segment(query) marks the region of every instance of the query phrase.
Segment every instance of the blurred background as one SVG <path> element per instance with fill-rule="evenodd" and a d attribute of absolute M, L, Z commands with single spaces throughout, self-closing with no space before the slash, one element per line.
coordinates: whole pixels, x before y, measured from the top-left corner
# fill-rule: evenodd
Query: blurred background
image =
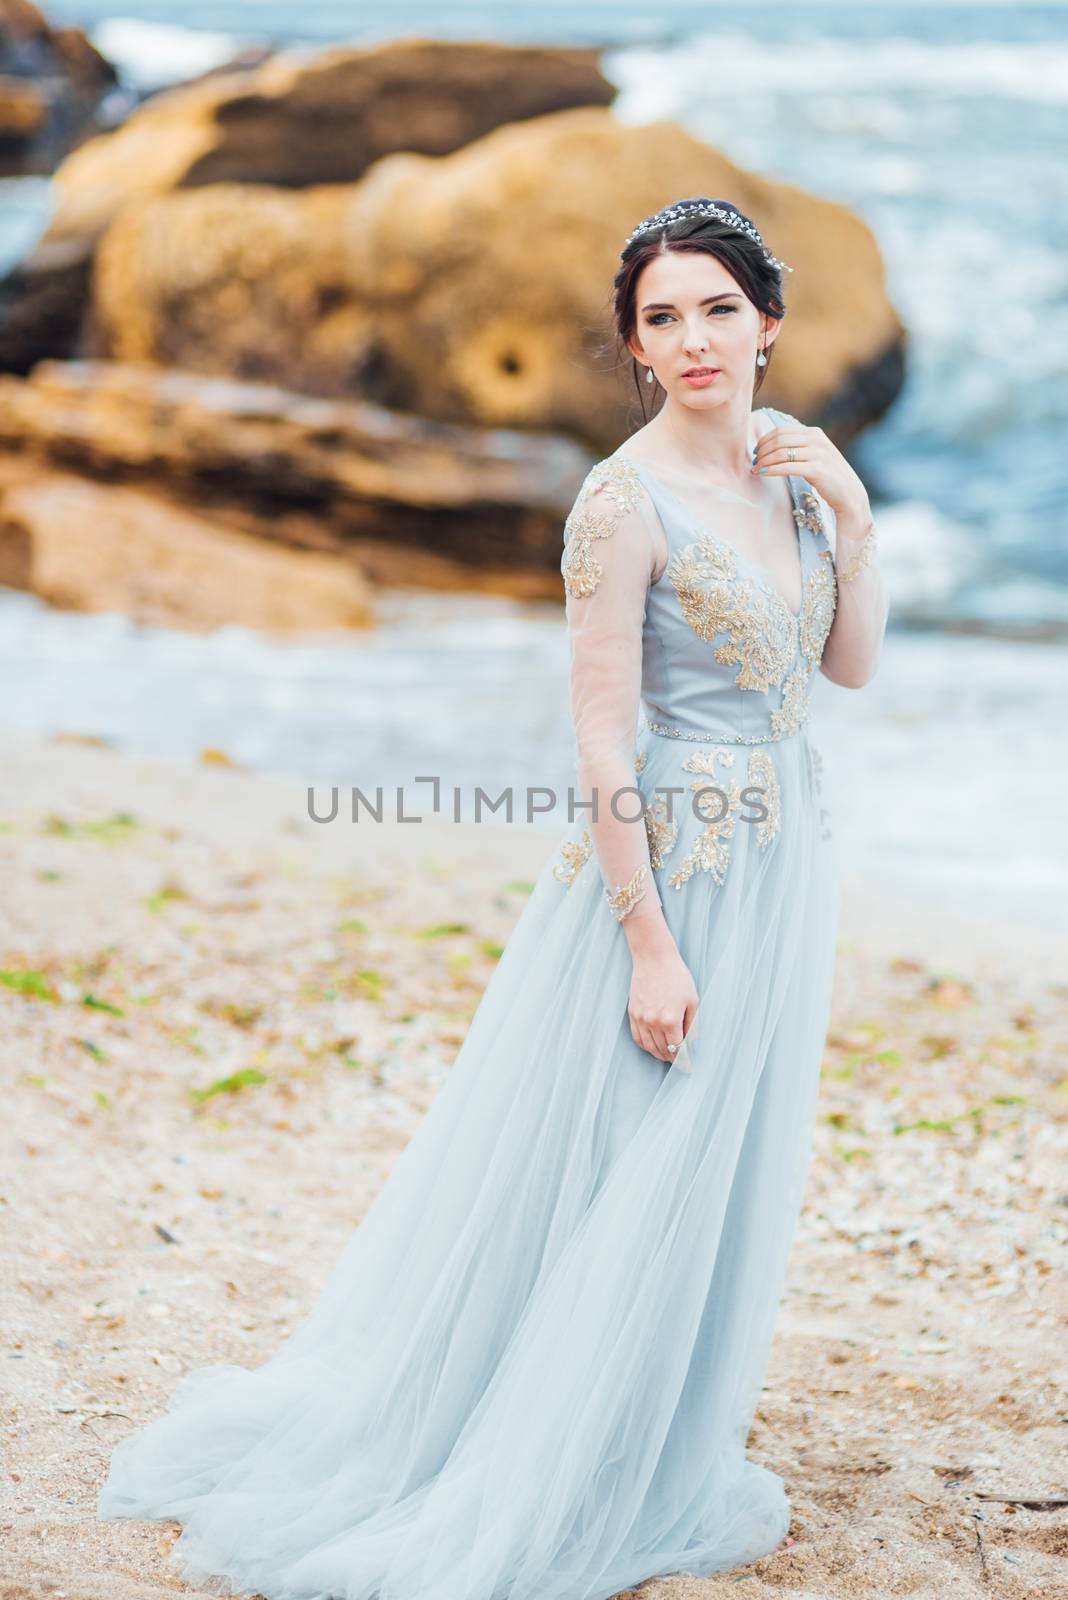
<path fill-rule="evenodd" d="M 1068 41 L 1062 5 L 592 3 L 390 4 L 387 28 L 362 29 L 342 1 L 52 0 L 0 0 L 0 654 L 6 681 L 0 735 L 76 736 L 188 762 L 214 759 L 315 784 L 397 785 L 433 772 L 448 786 L 567 786 L 573 765 L 559 561 L 562 520 L 587 469 L 643 421 L 633 387 L 611 344 L 610 288 L 623 238 L 644 215 L 685 194 L 727 195 L 754 217 L 787 262 L 788 318 L 758 404 L 774 404 L 830 431 L 869 486 L 893 605 L 880 674 L 860 693 L 817 681 L 812 735 L 825 754 L 846 872 L 982 914 L 1060 924 L 1068 894 L 1066 747 L 1068 307 Z M 567 824 L 559 811 L 533 824 L 557 835 Z"/>

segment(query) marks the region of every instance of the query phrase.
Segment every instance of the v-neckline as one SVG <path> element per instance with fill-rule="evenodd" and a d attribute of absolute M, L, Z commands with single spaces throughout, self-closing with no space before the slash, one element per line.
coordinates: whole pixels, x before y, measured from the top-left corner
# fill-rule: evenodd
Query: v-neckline
<path fill-rule="evenodd" d="M 793 516 L 801 596 L 800 608 L 796 612 L 771 578 L 770 571 L 743 554 L 732 542 L 715 533 L 703 523 L 677 494 L 645 464 L 618 448 L 615 454 L 628 462 L 638 471 L 646 473 L 679 508 L 697 531 L 731 552 L 735 559 L 760 575 L 759 581 L 783 606 L 794 622 L 799 624 L 804 610 L 805 573 L 803 544 L 797 516 Z M 798 508 L 794 474 L 785 474 L 793 515 Z M 719 491 L 741 501 L 755 509 L 753 503 L 719 485 L 712 485 Z"/>

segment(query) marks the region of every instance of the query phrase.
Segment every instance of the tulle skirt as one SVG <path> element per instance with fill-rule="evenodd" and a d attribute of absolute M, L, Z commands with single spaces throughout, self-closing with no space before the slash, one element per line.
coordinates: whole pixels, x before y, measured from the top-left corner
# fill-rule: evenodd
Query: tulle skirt
<path fill-rule="evenodd" d="M 219 1593 L 250 1591 L 274 1600 L 601 1600 L 658 1573 L 710 1575 L 770 1552 L 790 1524 L 782 1479 L 746 1455 L 811 1152 L 811 1134 L 829 1008 L 839 891 L 833 839 L 821 804 L 819 760 L 804 732 L 765 746 L 732 746 L 705 782 L 744 785 L 753 747 L 770 754 L 774 812 L 763 824 L 738 814 L 712 837 L 689 797 L 695 751 L 713 749 L 642 730 L 639 783 L 651 805 L 658 785 L 684 786 L 678 834 L 659 836 L 657 873 L 665 914 L 700 994 L 699 1012 L 670 1067 L 636 1046 L 627 1016 L 631 958 L 595 861 L 563 847 L 581 841 L 581 817 L 542 869 L 447 1078 L 305 1318 L 275 1355 L 253 1371 L 227 1363 L 189 1372 L 176 1386 L 167 1412 L 114 1448 L 98 1515 L 179 1520 L 171 1561 L 185 1577 Z"/>

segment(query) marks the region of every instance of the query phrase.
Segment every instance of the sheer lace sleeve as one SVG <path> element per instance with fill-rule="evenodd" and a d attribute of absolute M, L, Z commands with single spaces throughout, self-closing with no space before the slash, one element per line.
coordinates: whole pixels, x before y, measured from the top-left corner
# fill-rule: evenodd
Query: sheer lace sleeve
<path fill-rule="evenodd" d="M 663 913 L 660 897 L 651 870 L 643 801 L 636 789 L 635 757 L 642 674 L 642 639 L 647 590 L 666 560 L 666 542 L 659 519 L 633 465 L 616 455 L 597 464 L 587 477 L 565 524 L 561 570 L 564 576 L 570 656 L 570 704 L 576 744 L 576 789 L 585 814 L 609 905 L 617 920 Z"/>
<path fill-rule="evenodd" d="M 820 670 L 828 679 L 844 687 L 862 687 L 874 676 L 881 654 L 890 608 L 888 588 L 878 561 L 878 537 L 873 524 L 860 540 L 840 536 L 835 512 L 821 494 L 809 485 L 820 515 L 835 568 L 837 593 L 834 619 L 823 648 Z M 772 422 L 802 425 L 794 415 L 764 407 Z"/>
<path fill-rule="evenodd" d="M 823 649 L 821 671 L 832 681 L 846 687 L 862 687 L 873 677 L 878 665 L 889 614 L 889 596 L 884 574 L 878 563 L 878 540 L 874 523 L 861 540 L 842 538 L 837 529 L 835 512 L 821 496 L 816 495 L 835 566 L 837 582 L 837 600 L 834 620 Z"/>

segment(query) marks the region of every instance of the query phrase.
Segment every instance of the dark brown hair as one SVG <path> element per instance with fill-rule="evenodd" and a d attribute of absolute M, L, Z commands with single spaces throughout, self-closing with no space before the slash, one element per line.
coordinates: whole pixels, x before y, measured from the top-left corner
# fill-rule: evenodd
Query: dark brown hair
<path fill-rule="evenodd" d="M 613 282 L 615 323 L 621 358 L 631 353 L 633 377 L 646 416 L 638 362 L 626 346 L 636 329 L 636 296 L 638 280 L 644 267 L 657 255 L 671 251 L 711 254 L 720 260 L 748 298 L 761 313 L 780 321 L 785 315 L 781 270 L 765 257 L 763 247 L 747 234 L 717 218 L 683 216 L 639 234 L 622 252 L 622 264 Z M 671 204 L 711 204 L 730 211 L 751 227 L 756 225 L 730 200 L 693 197 Z M 767 365 L 757 368 L 754 394 L 758 391 L 771 363 L 773 347 L 766 349 Z"/>

